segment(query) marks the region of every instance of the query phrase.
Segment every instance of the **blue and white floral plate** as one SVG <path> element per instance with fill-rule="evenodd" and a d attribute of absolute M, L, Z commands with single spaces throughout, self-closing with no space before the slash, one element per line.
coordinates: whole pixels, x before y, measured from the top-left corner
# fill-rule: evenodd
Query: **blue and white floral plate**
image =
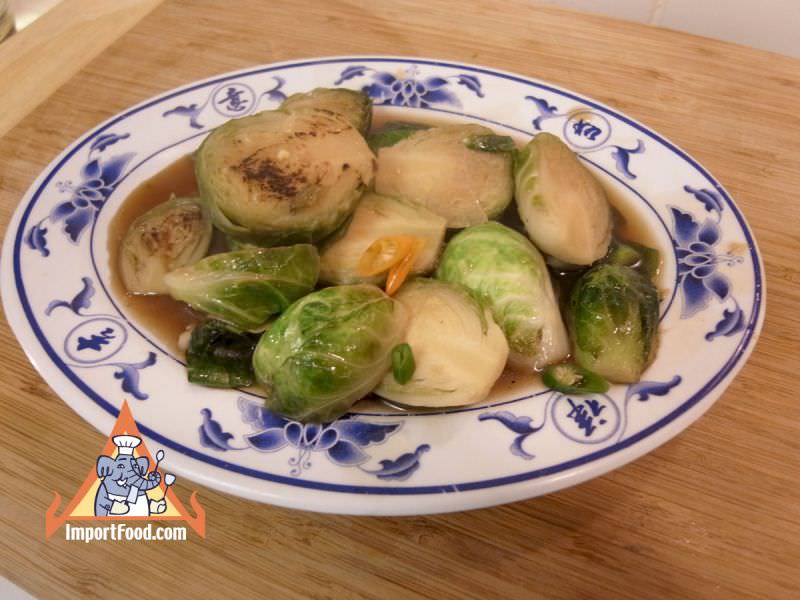
<path fill-rule="evenodd" d="M 168 468 L 201 484 L 260 501 L 315 511 L 382 515 L 445 512 L 487 506 L 537 496 L 590 479 L 637 458 L 679 433 L 711 406 L 743 365 L 754 345 L 764 317 L 765 290 L 762 265 L 755 241 L 741 213 L 723 187 L 690 156 L 648 128 L 595 101 L 538 81 L 477 66 L 422 59 L 386 57 L 341 57 L 269 65 L 220 76 L 165 93 L 112 118 L 77 140 L 48 166 L 25 195 L 12 220 L 2 250 L 2 287 L 6 316 L 33 364 L 54 390 L 87 421 L 107 434 L 126 398 L 151 448 L 168 448 Z M 614 386 L 607 394 L 574 398 L 533 386 L 498 392 L 479 406 L 409 416 L 379 409 L 358 411 L 325 426 L 303 425 L 266 412 L 255 395 L 189 386 L 180 359 L 161 346 L 146 327 L 124 313 L 110 290 L 107 242 L 109 222 L 124 199 L 139 184 L 196 147 L 212 128 L 232 118 L 275 107 L 288 95 L 318 86 L 341 86 L 365 90 L 373 97 L 377 115 L 392 119 L 436 118 L 483 123 L 523 140 L 543 130 L 564 138 L 601 180 L 650 228 L 664 258 L 661 342 L 657 357 L 639 384 Z"/>

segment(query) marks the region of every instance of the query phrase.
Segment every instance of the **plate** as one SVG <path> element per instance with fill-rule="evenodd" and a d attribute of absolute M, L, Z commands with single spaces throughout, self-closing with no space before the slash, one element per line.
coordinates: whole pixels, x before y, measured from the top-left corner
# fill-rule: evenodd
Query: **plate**
<path fill-rule="evenodd" d="M 354 56 L 315 59 L 269 65 L 227 74 L 170 91 L 111 118 L 73 143 L 44 170 L 23 198 L 7 231 L 2 254 L 2 292 L 7 318 L 33 364 L 56 393 L 84 419 L 107 434 L 126 399 L 151 450 L 165 448 L 165 465 L 181 476 L 222 491 L 286 507 L 347 514 L 398 515 L 456 511 L 499 504 L 544 494 L 593 478 L 637 458 L 679 433 L 711 406 L 745 362 L 761 329 L 765 303 L 763 268 L 754 237 L 730 195 L 696 160 L 649 128 L 596 101 L 546 83 L 484 67 L 419 58 Z M 646 227 L 663 257 L 660 349 L 640 383 L 614 386 L 605 394 L 572 398 L 531 383 L 504 387 L 479 406 L 406 415 L 373 404 L 323 426 L 295 423 L 263 410 L 257 397 L 237 391 L 207 389 L 187 384 L 181 359 L 159 343 L 147 327 L 125 312 L 111 290 L 107 245 L 109 223 L 126 196 L 142 182 L 196 148 L 209 130 L 229 119 L 276 107 L 287 95 L 319 86 L 340 86 L 367 91 L 373 99 L 377 118 L 480 122 L 522 141 L 543 130 L 563 138 L 633 217 Z"/>

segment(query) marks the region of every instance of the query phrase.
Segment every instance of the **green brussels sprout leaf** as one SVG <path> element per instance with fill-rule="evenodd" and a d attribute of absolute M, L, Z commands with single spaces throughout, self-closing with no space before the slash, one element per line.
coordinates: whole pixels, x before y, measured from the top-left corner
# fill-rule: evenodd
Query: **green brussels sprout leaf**
<path fill-rule="evenodd" d="M 212 387 L 225 388 L 242 387 L 252 385 L 254 378 L 252 363 L 252 356 L 260 336 L 238 330 L 219 320 L 205 320 L 193 329 L 186 354 L 188 378 L 190 382 Z"/>
<path fill-rule="evenodd" d="M 256 330 L 264 326 L 270 318 L 286 309 L 292 302 L 310 292 L 316 284 L 319 272 L 319 256 L 315 247 L 307 244 L 300 244 L 296 246 L 268 248 L 248 247 L 243 249 L 209 256 L 191 266 L 172 271 L 163 278 L 172 296 L 218 319 L 223 320 L 242 330 Z"/>

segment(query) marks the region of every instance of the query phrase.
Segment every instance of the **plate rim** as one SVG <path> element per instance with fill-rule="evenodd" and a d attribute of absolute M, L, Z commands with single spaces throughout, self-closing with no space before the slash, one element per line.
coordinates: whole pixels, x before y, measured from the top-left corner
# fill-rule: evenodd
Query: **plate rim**
<path fill-rule="evenodd" d="M 193 81 L 148 98 L 113 115 L 75 139 L 42 170 L 21 198 L 6 229 L 2 260 L 2 297 L 7 319 L 25 353 L 42 378 L 64 402 L 95 428 L 104 432 L 119 410 L 76 377 L 71 377 L 55 362 L 29 317 L 20 283 L 19 253 L 24 235 L 20 225 L 28 216 L 36 200 L 57 170 L 76 152 L 100 133 L 138 112 L 190 91 L 246 75 L 251 76 L 280 69 L 349 62 L 392 62 L 464 69 L 541 88 L 599 109 L 631 125 L 687 162 L 719 192 L 734 215 L 748 243 L 754 271 L 754 308 L 742 338 L 718 372 L 695 393 L 666 415 L 630 437 L 572 460 L 514 475 L 455 485 L 398 487 L 384 486 L 350 486 L 276 476 L 257 478 L 303 494 L 312 489 L 338 495 L 380 496 L 380 500 L 389 504 L 405 503 L 410 498 L 435 497 L 442 492 L 461 492 L 455 506 L 426 509 L 425 513 L 461 510 L 527 498 L 570 486 L 606 473 L 646 454 L 684 430 L 714 404 L 746 363 L 756 345 L 766 315 L 766 281 L 761 253 L 754 235 L 739 207 L 719 182 L 692 156 L 654 130 L 592 98 L 535 78 L 471 63 L 408 56 L 345 55 L 301 59 L 257 65 Z M 230 464 L 181 445 L 142 425 L 142 433 L 149 439 L 175 449 L 182 454 L 180 461 L 171 460 L 174 466 L 185 461 L 187 467 L 175 470 L 187 473 L 188 478 L 217 489 L 263 501 L 265 495 L 212 477 L 216 469 L 221 468 L 230 473 Z M 329 512 L 353 514 L 420 514 L 417 506 L 406 512 L 394 506 L 392 510 L 344 510 L 339 505 Z M 497 493 L 502 488 L 515 490 L 508 499 L 470 502 L 468 496 L 474 497 L 477 491 Z M 282 502 L 272 494 L 266 494 L 270 503 L 290 507 L 325 511 L 327 503 Z M 552 490 L 542 478 L 557 473 L 564 473 Z M 45 375 L 49 369 L 56 375 L 58 383 Z M 190 468 L 197 461 L 202 462 L 202 469 Z M 255 476 L 240 473 L 238 464 L 235 474 L 251 478 Z M 335 489 L 322 491 L 315 483 Z M 42 351 L 50 360 L 38 360 Z M 208 467 L 215 469 L 208 474 L 201 472 Z M 31 341 L 40 346 L 30 349 Z M 8 318 L 13 314 L 25 319 Z"/>

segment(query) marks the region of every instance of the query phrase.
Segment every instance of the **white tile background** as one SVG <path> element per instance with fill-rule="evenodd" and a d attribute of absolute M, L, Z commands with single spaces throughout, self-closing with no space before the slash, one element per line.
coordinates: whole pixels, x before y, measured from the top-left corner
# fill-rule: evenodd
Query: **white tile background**
<path fill-rule="evenodd" d="M 537 3 L 546 4 L 634 21 L 719 39 L 772 51 L 800 58 L 800 0 L 531 0 Z"/>

